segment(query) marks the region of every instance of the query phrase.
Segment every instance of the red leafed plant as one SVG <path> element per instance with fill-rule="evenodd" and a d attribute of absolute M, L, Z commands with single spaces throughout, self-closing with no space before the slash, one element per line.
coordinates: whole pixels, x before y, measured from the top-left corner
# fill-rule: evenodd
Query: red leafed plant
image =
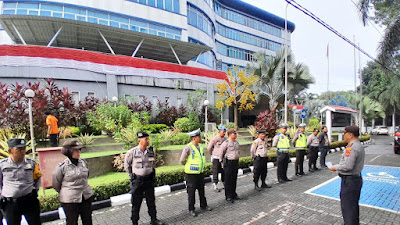
<path fill-rule="evenodd" d="M 254 125 L 258 131 L 260 129 L 266 130 L 267 134 L 267 136 L 271 138 L 275 136 L 275 132 L 278 127 L 275 118 L 271 112 L 267 110 L 264 112 L 262 112 L 258 115 Z"/>

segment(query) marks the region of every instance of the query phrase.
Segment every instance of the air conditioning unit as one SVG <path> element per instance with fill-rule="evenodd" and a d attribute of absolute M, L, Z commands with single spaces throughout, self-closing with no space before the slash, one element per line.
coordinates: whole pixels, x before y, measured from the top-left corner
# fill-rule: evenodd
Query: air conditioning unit
<path fill-rule="evenodd" d="M 216 123 L 205 123 L 205 132 L 212 131 L 214 131 L 216 127 Z"/>
<path fill-rule="evenodd" d="M 223 119 L 222 122 L 223 125 L 225 125 L 229 124 L 229 119 Z"/>

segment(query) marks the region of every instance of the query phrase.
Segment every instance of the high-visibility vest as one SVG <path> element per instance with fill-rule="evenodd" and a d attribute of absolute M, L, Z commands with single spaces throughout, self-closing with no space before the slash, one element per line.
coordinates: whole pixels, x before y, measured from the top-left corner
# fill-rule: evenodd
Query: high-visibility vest
<path fill-rule="evenodd" d="M 298 135 L 298 139 L 296 140 L 295 145 L 296 150 L 302 150 L 307 148 L 307 139 L 306 135 L 302 134 L 304 133 L 298 132 L 297 135 Z"/>
<path fill-rule="evenodd" d="M 278 151 L 287 152 L 288 152 L 288 151 L 290 147 L 290 142 L 289 137 L 285 134 L 280 133 L 278 134 L 277 134 L 279 138 L 277 145 L 277 147 Z"/>
<path fill-rule="evenodd" d="M 204 148 L 200 145 L 199 144 L 199 149 L 192 143 L 191 143 L 187 145 L 189 148 L 191 152 L 186 161 L 185 168 L 185 173 L 190 174 L 199 174 L 204 172 L 204 166 L 206 162 L 206 158 L 204 154 Z"/>

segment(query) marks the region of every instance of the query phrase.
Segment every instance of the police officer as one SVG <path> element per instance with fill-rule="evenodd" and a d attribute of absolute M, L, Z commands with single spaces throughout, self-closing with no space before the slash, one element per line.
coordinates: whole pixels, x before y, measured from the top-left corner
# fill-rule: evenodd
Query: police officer
<path fill-rule="evenodd" d="M 57 165 L 52 175 L 52 186 L 59 194 L 61 205 L 66 213 L 66 225 L 77 225 L 79 216 L 81 217 L 83 225 L 92 225 L 92 209 L 91 205 L 93 200 L 93 191 L 88 183 L 89 173 L 89 168 L 87 162 L 83 159 L 80 158 L 80 153 L 82 146 L 75 140 L 68 140 L 64 142 L 61 153 L 68 157 L 61 163 Z"/>
<path fill-rule="evenodd" d="M 277 149 L 277 172 L 278 182 L 281 183 L 288 181 L 293 181 L 287 177 L 287 172 L 289 160 L 290 137 L 287 133 L 286 135 L 288 125 L 286 124 L 280 124 L 281 132 L 276 135 L 273 140 L 273 146 L 278 148 Z"/>
<path fill-rule="evenodd" d="M 308 137 L 307 141 L 307 145 L 309 149 L 308 160 L 309 158 L 308 166 L 309 164 L 309 172 L 313 172 L 319 169 L 316 166 L 316 162 L 318 158 L 319 145 L 319 141 L 318 136 L 319 130 L 316 128 L 314 128 L 313 133 Z"/>
<path fill-rule="evenodd" d="M 307 146 L 307 137 L 304 133 L 306 125 L 307 124 L 301 123 L 299 126 L 299 132 L 297 132 L 292 141 L 292 143 L 296 150 L 295 175 L 300 176 L 305 175 L 303 168 L 304 156 L 306 152 Z"/>
<path fill-rule="evenodd" d="M 0 160 L 0 176 L 1 198 L 1 207 L 8 225 L 19 225 L 21 221 L 21 217 L 23 214 L 30 225 L 37 225 L 41 224 L 40 217 L 40 205 L 37 196 L 37 191 L 39 190 L 41 173 L 38 165 L 35 161 L 25 157 L 26 153 L 26 143 L 24 139 L 12 138 L 7 141 L 9 149 L 8 150 L 10 157 Z"/>
<path fill-rule="evenodd" d="M 362 182 L 361 172 L 364 166 L 365 151 L 358 138 L 359 136 L 359 128 L 356 126 L 347 126 L 344 131 L 344 141 L 348 143 L 347 147 L 340 160 L 339 164 L 335 165 L 330 168 L 331 171 L 338 171 L 339 175 L 342 179 L 341 184 L 341 189 L 340 194 L 342 215 L 344 220 L 345 225 L 359 225 L 359 199 L 363 181 Z"/>
<path fill-rule="evenodd" d="M 185 176 L 187 192 L 188 196 L 189 214 L 194 217 L 198 216 L 195 210 L 195 192 L 197 188 L 199 196 L 200 202 L 200 208 L 203 210 L 210 211 L 212 210 L 207 204 L 204 187 L 204 169 L 206 160 L 203 146 L 199 144 L 202 140 L 201 137 L 201 133 L 200 129 L 188 133 L 188 135 L 191 136 L 191 143 L 188 144 L 183 150 L 180 158 L 180 162 L 185 166 Z"/>
<path fill-rule="evenodd" d="M 228 202 L 232 203 L 236 200 L 242 199 L 237 195 L 236 191 L 237 181 L 238 166 L 239 158 L 239 144 L 236 140 L 237 134 L 235 129 L 230 129 L 227 131 L 228 139 L 221 146 L 220 162 L 223 162 L 223 166 L 225 174 L 225 197 Z"/>
<path fill-rule="evenodd" d="M 140 208 L 142 203 L 143 197 L 145 197 L 148 208 L 148 213 L 151 219 L 151 224 L 164 224 L 162 221 L 158 220 L 156 215 L 157 213 L 155 203 L 155 194 L 154 190 L 155 176 L 155 171 L 154 166 L 156 165 L 155 154 L 152 147 L 148 147 L 150 142 L 149 141 L 149 135 L 145 132 L 142 131 L 137 133 L 138 141 L 139 145 L 131 149 L 126 153 L 124 167 L 130 178 L 131 182 L 131 195 L 132 211 L 131 218 L 133 225 L 138 224 Z"/>
<path fill-rule="evenodd" d="M 322 131 L 318 138 L 319 140 L 319 150 L 321 154 L 320 155 L 320 164 L 321 168 L 327 168 L 327 166 L 325 164 L 325 162 L 326 156 L 329 151 L 330 142 L 329 140 L 328 133 L 327 135 L 328 130 L 326 126 L 322 126 Z"/>
<path fill-rule="evenodd" d="M 268 142 L 266 139 L 266 135 L 265 130 L 257 130 L 258 134 L 258 138 L 254 141 L 251 147 L 251 157 L 254 161 L 254 172 L 253 181 L 255 184 L 254 190 L 261 191 L 262 188 L 271 188 L 271 186 L 265 183 L 267 182 L 265 182 L 267 175 L 267 165 L 268 161 L 267 152 Z M 260 176 L 261 176 L 261 188 L 259 186 L 258 183 Z"/>
<path fill-rule="evenodd" d="M 218 174 L 221 173 L 221 179 L 223 183 L 224 181 L 224 174 L 223 169 L 219 160 L 219 156 L 221 151 L 221 147 L 222 143 L 226 140 L 225 135 L 226 131 L 226 127 L 224 126 L 219 126 L 218 129 L 219 130 L 218 135 L 217 135 L 211 140 L 207 149 L 208 151 L 211 156 L 212 165 L 213 177 L 213 187 L 215 192 L 220 192 L 220 190 L 217 186 L 218 182 Z"/>

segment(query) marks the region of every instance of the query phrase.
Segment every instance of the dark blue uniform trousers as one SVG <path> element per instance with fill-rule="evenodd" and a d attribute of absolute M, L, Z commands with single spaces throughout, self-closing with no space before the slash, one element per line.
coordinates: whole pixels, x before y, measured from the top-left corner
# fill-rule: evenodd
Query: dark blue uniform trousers
<path fill-rule="evenodd" d="M 343 176 L 342 174 L 341 189 L 340 193 L 341 205 L 342 214 L 344 221 L 344 225 L 359 225 L 359 200 L 363 181 L 361 176 L 357 175 L 358 176 Z"/>
<path fill-rule="evenodd" d="M 289 160 L 289 155 L 287 152 L 283 152 L 277 151 L 277 175 L 278 181 L 285 180 L 287 180 L 287 172 Z"/>

